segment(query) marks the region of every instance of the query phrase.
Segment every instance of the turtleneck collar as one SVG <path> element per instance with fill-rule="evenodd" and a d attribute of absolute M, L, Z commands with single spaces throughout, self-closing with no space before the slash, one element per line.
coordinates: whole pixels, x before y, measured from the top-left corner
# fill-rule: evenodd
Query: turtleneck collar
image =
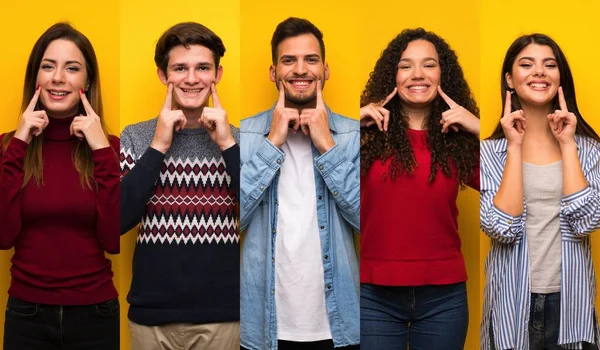
<path fill-rule="evenodd" d="M 73 135 L 70 135 L 70 126 L 75 117 L 76 116 L 64 118 L 55 118 L 49 117 L 49 125 L 45 128 L 43 132 L 43 136 L 45 140 L 60 141 L 69 141 L 77 138 Z"/>

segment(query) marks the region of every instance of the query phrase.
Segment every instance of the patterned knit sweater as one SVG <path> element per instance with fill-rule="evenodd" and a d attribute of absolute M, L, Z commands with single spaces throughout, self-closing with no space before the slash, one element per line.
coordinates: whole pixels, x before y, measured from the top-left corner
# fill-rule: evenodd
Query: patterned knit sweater
<path fill-rule="evenodd" d="M 222 152 L 204 129 L 186 129 L 174 133 L 172 145 L 166 155 L 150 147 L 157 122 L 157 118 L 126 127 L 121 134 L 120 162 L 121 166 L 121 234 L 126 232 L 140 223 L 133 261 L 133 279 L 127 299 L 130 304 L 129 319 L 136 323 L 149 326 L 181 322 L 198 324 L 235 321 L 239 320 L 239 234 L 236 226 L 238 214 L 234 204 L 239 188 L 239 148 L 237 144 Z M 232 126 L 233 137 L 239 142 L 239 130 Z"/>

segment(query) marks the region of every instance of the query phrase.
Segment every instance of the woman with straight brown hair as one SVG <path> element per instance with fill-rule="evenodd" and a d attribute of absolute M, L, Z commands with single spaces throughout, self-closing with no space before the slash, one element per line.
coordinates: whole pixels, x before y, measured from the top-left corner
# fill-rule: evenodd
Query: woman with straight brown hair
<path fill-rule="evenodd" d="M 119 183 L 118 138 L 108 135 L 102 119 L 103 114 L 97 61 L 93 47 L 84 35 L 66 23 L 58 23 L 49 28 L 35 43 L 27 64 L 20 120 L 15 131 L 0 136 L 0 249 L 14 249 L 11 271 L 12 276 L 4 330 L 4 350 L 75 349 L 119 349 L 119 306 L 110 262 L 103 253 L 117 254 L 119 250 Z"/>

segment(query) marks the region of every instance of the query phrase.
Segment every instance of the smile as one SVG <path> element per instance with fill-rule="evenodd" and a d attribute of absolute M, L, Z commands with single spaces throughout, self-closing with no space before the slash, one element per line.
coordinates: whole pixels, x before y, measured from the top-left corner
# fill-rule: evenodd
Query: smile
<path fill-rule="evenodd" d="M 427 85 L 413 85 L 408 87 L 408 90 L 412 92 L 421 92 L 425 91 L 430 87 Z"/>
<path fill-rule="evenodd" d="M 534 90 L 545 90 L 549 88 L 549 84 L 546 82 L 533 82 L 528 84 L 530 88 L 531 88 Z"/>
<path fill-rule="evenodd" d="M 305 89 L 311 85 L 312 81 L 313 80 L 292 80 L 288 81 L 294 88 L 299 89 Z"/>
<path fill-rule="evenodd" d="M 181 88 L 181 90 L 185 93 L 198 93 L 203 89 L 185 89 Z"/>
<path fill-rule="evenodd" d="M 54 91 L 48 90 L 48 93 L 55 96 L 65 96 L 70 93 L 68 92 L 64 92 Z"/>

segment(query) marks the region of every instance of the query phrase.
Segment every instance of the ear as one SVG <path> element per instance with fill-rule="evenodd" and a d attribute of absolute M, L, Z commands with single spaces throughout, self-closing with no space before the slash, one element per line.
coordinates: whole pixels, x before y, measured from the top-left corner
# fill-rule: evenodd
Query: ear
<path fill-rule="evenodd" d="M 218 84 L 220 81 L 222 77 L 223 73 L 223 68 L 220 64 L 217 70 L 216 75 L 215 84 Z"/>
<path fill-rule="evenodd" d="M 507 72 L 505 75 L 505 79 L 509 88 L 514 89 L 512 78 L 510 74 L 510 73 Z"/>
<path fill-rule="evenodd" d="M 324 65 L 324 80 L 328 80 L 329 78 L 330 72 L 329 67 L 327 62 L 325 62 Z"/>
<path fill-rule="evenodd" d="M 277 81 L 276 76 L 276 67 L 273 65 L 271 65 L 269 69 L 270 76 L 270 80 L 273 82 L 275 82 Z"/>
<path fill-rule="evenodd" d="M 163 72 L 161 68 L 157 68 L 157 74 L 160 80 L 164 85 L 168 85 L 168 82 L 167 77 L 164 72 Z"/>

